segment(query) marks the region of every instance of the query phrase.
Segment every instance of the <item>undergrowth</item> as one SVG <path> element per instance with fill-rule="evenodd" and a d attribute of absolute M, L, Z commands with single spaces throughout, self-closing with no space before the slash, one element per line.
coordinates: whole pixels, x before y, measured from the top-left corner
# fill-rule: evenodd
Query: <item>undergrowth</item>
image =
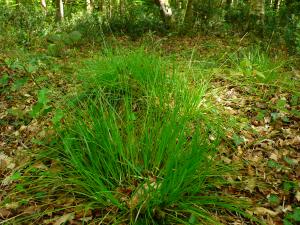
<path fill-rule="evenodd" d="M 222 186 L 228 185 L 224 175 L 234 171 L 217 160 L 217 147 L 224 136 L 223 131 L 225 119 L 220 117 L 217 110 L 205 97 L 209 83 L 200 81 L 194 84 L 187 78 L 177 73 L 176 66 L 168 69 L 160 58 L 141 49 L 133 52 L 111 52 L 87 61 L 84 67 L 79 70 L 79 87 L 75 94 L 68 98 L 66 107 L 63 111 L 62 123 L 55 124 L 57 136 L 41 157 L 45 164 L 55 164 L 57 169 L 50 171 L 28 182 L 24 191 L 35 193 L 46 187 L 51 187 L 50 193 L 59 191 L 83 200 L 87 206 L 98 211 L 98 222 L 108 224 L 128 223 L 133 224 L 218 224 L 223 222 L 218 216 L 233 212 L 247 217 L 245 210 L 250 205 L 247 201 L 229 196 L 222 192 Z M 34 177 L 29 168 L 25 174 Z"/>

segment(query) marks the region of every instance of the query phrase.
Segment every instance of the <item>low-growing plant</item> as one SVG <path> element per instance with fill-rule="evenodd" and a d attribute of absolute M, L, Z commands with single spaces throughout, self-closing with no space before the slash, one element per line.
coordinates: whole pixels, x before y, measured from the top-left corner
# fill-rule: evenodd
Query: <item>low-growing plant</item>
<path fill-rule="evenodd" d="M 217 213 L 234 212 L 246 216 L 244 210 L 249 203 L 240 199 L 236 199 L 221 192 L 220 186 L 226 185 L 226 180 L 223 176 L 230 169 L 215 159 L 222 129 L 221 124 L 217 123 L 219 115 L 204 99 L 207 84 L 201 81 L 196 88 L 192 87 L 182 75 L 177 74 L 175 68 L 168 71 L 161 60 L 156 56 L 140 50 L 135 52 L 124 54 L 113 53 L 87 62 L 86 67 L 80 71 L 81 85 L 77 92 L 76 100 L 69 104 L 69 109 L 64 109 L 54 121 L 63 120 L 61 126 L 56 125 L 58 139 L 52 143 L 45 159 L 55 161 L 60 170 L 38 179 L 37 186 L 30 183 L 26 191 L 37 190 L 53 183 L 62 192 L 64 187 L 68 187 L 66 192 L 85 199 L 90 207 L 100 210 L 99 221 L 107 223 L 152 224 L 164 223 L 169 224 L 177 223 L 190 224 L 219 224 Z"/>
<path fill-rule="evenodd" d="M 280 89 L 295 92 L 297 92 L 297 83 L 290 73 L 284 72 L 284 66 L 286 66 L 288 62 L 283 59 L 275 59 L 270 56 L 262 51 L 259 47 L 253 47 L 249 49 L 244 49 L 240 51 L 234 53 L 229 56 L 229 64 L 227 69 L 228 75 L 224 78 L 229 80 L 237 85 L 244 87 L 247 92 L 255 93 L 259 93 L 266 97 L 270 96 Z"/>

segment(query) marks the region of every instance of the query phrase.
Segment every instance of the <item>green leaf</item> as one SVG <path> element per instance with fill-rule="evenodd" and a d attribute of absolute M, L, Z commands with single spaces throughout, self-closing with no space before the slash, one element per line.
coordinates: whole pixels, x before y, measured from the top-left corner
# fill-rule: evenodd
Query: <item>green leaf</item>
<path fill-rule="evenodd" d="M 282 166 L 280 164 L 273 160 L 269 160 L 267 164 L 268 166 L 268 167 L 272 168 L 276 168 L 277 169 L 282 168 Z"/>
<path fill-rule="evenodd" d="M 289 181 L 285 181 L 283 184 L 283 190 L 287 192 L 288 192 L 294 188 L 295 186 L 295 184 L 293 182 Z"/>
<path fill-rule="evenodd" d="M 280 114 L 275 112 L 273 113 L 271 113 L 272 120 L 275 121 L 279 118 L 280 118 Z"/>
<path fill-rule="evenodd" d="M 282 99 L 278 100 L 276 104 L 276 108 L 279 110 L 285 110 L 286 109 L 285 105 L 286 107 L 286 99 Z"/>
<path fill-rule="evenodd" d="M 289 118 L 286 116 L 285 115 L 282 119 L 283 122 L 288 123 L 290 122 Z"/>
<path fill-rule="evenodd" d="M 269 203 L 275 205 L 279 204 L 280 203 L 280 199 L 278 198 L 279 197 L 273 194 L 271 194 L 268 198 Z"/>
<path fill-rule="evenodd" d="M 49 91 L 48 89 L 44 88 L 42 89 L 38 92 L 38 102 L 44 105 L 46 105 L 49 101 L 48 97 L 47 96 L 47 95 Z"/>
<path fill-rule="evenodd" d="M 289 221 L 290 220 L 284 219 L 283 222 L 284 225 L 295 225 Z"/>
<path fill-rule="evenodd" d="M 37 71 L 38 67 L 36 65 L 30 64 L 28 66 L 27 64 L 26 71 L 29 73 L 33 73 Z"/>
<path fill-rule="evenodd" d="M 284 158 L 285 162 L 289 164 L 290 165 L 297 165 L 298 161 L 297 163 L 297 160 L 295 160 L 286 156 L 284 156 Z"/>
<path fill-rule="evenodd" d="M 16 190 L 20 191 L 24 191 L 25 189 L 23 185 L 19 184 L 17 184 L 15 188 L 16 188 Z"/>
<path fill-rule="evenodd" d="M 265 110 L 261 110 L 263 111 L 259 111 L 257 116 L 256 117 L 257 120 L 262 121 L 264 119 L 266 112 Z"/>
<path fill-rule="evenodd" d="M 72 41 L 74 43 L 78 42 L 82 37 L 82 34 L 78 31 L 74 31 L 70 33 L 69 36 L 69 37 Z"/>
<path fill-rule="evenodd" d="M 291 100 L 291 105 L 293 106 L 297 106 L 298 104 L 298 102 L 299 96 L 295 95 L 292 95 Z"/>
<path fill-rule="evenodd" d="M 257 76 L 263 79 L 266 79 L 265 75 L 261 72 L 259 71 L 255 71 Z"/>
<path fill-rule="evenodd" d="M 43 109 L 43 105 L 39 102 L 37 104 L 33 106 L 31 112 L 29 114 L 34 118 L 38 117 L 38 116 L 42 110 Z"/>
<path fill-rule="evenodd" d="M 37 192 L 35 195 L 35 197 L 40 199 L 45 197 L 46 196 L 46 192 Z"/>
<path fill-rule="evenodd" d="M 299 207 L 295 209 L 292 215 L 292 217 L 296 222 L 300 222 L 300 208 Z"/>
<path fill-rule="evenodd" d="M 21 199 L 19 203 L 22 205 L 26 205 L 30 202 L 26 199 Z"/>
<path fill-rule="evenodd" d="M 197 224 L 197 217 L 193 214 L 191 214 L 191 215 L 188 222 L 190 223 L 188 224 Z"/>
<path fill-rule="evenodd" d="M 26 78 L 24 78 L 16 80 L 12 86 L 11 90 L 13 91 L 17 91 L 18 90 L 24 85 L 25 85 L 28 80 L 27 76 Z"/>
<path fill-rule="evenodd" d="M 241 137 L 235 134 L 234 134 L 232 139 L 233 139 L 235 145 L 237 146 L 243 143 L 244 141 L 245 140 Z"/>
<path fill-rule="evenodd" d="M 10 77 L 6 74 L 4 74 L 0 79 L 0 84 L 4 86 L 8 84 L 9 78 Z"/>
<path fill-rule="evenodd" d="M 135 112 L 134 114 L 133 112 L 129 114 L 129 120 L 133 121 L 136 120 Z"/>
<path fill-rule="evenodd" d="M 59 124 L 59 123 L 64 116 L 64 114 L 62 110 L 57 110 L 54 115 L 52 119 L 53 124 L 55 125 Z"/>
<path fill-rule="evenodd" d="M 11 177 L 11 180 L 15 181 L 20 179 L 21 177 L 21 173 L 19 172 L 14 173 Z"/>
<path fill-rule="evenodd" d="M 294 116 L 299 117 L 300 117 L 300 111 L 299 111 L 295 109 L 294 109 L 292 110 L 291 111 L 291 112 Z"/>

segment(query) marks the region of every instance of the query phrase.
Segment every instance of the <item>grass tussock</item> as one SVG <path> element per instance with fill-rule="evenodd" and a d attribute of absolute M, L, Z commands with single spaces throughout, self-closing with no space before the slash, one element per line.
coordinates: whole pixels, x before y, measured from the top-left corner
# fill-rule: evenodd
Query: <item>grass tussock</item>
<path fill-rule="evenodd" d="M 189 79 L 177 74 L 175 66 L 169 70 L 157 55 L 147 54 L 143 49 L 131 53 L 111 54 L 88 61 L 79 74 L 81 85 L 72 101 L 68 101 L 70 108 L 65 111 L 64 123 L 57 128 L 59 140 L 52 147 L 52 158 L 65 168 L 46 182 L 54 182 L 57 178 L 63 186 L 68 187 L 67 192 L 86 198 L 92 207 L 102 210 L 103 214 L 100 218 L 101 223 L 158 224 L 162 223 L 169 224 L 175 223 L 194 224 L 218 224 L 217 211 L 221 214 L 231 211 L 243 214 L 246 203 L 221 193 L 219 187 L 226 184 L 223 174 L 229 170 L 215 159 L 217 154 L 216 148 L 222 135 L 222 125 L 218 113 L 204 97 L 208 86 L 207 82 L 197 82 L 197 85 L 191 85 Z"/>

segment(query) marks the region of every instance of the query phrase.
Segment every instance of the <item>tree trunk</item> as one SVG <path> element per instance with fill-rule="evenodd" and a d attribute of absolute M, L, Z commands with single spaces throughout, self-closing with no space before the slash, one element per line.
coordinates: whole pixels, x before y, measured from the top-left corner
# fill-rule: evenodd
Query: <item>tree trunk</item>
<path fill-rule="evenodd" d="M 56 0 L 56 17 L 57 21 L 62 21 L 64 18 L 64 9 L 63 0 Z"/>
<path fill-rule="evenodd" d="M 16 8 L 19 9 L 20 7 L 20 0 L 16 0 L 15 3 L 16 1 Z"/>
<path fill-rule="evenodd" d="M 104 7 L 104 0 L 99 0 L 98 7 L 99 7 L 99 11 L 102 12 L 103 12 L 103 7 L 104 9 L 103 5 Z"/>
<path fill-rule="evenodd" d="M 193 4 L 193 0 L 188 0 L 187 4 L 186 9 L 184 20 L 184 25 L 186 30 L 187 30 L 193 27 L 194 23 L 194 17 Z"/>
<path fill-rule="evenodd" d="M 276 11 L 278 11 L 280 7 L 281 1 L 282 0 L 275 0 L 273 4 L 273 9 Z"/>
<path fill-rule="evenodd" d="M 226 10 L 229 10 L 230 9 L 232 4 L 232 0 L 226 0 L 226 7 L 225 5 Z"/>
<path fill-rule="evenodd" d="M 93 0 L 86 0 L 86 7 L 87 13 L 91 14 L 93 10 Z"/>
<path fill-rule="evenodd" d="M 107 8 L 108 12 L 108 18 L 111 19 L 112 17 L 112 7 L 111 3 L 112 5 L 112 0 L 108 0 L 108 4 Z"/>
<path fill-rule="evenodd" d="M 125 13 L 125 0 L 119 0 L 119 13 L 122 18 Z"/>
<path fill-rule="evenodd" d="M 172 26 L 174 18 L 173 17 L 172 10 L 171 8 L 168 0 L 154 0 L 155 4 L 159 6 L 160 8 L 162 18 L 167 26 L 169 27 Z"/>
<path fill-rule="evenodd" d="M 47 14 L 47 9 L 46 0 L 41 0 L 41 6 L 43 10 L 45 15 Z"/>
<path fill-rule="evenodd" d="M 251 3 L 251 14 L 257 16 L 258 19 L 262 21 L 264 20 L 265 14 L 265 1 L 263 0 L 252 0 Z"/>
<path fill-rule="evenodd" d="M 250 21 L 249 26 L 250 30 L 258 31 L 259 34 L 263 36 L 264 27 L 265 13 L 265 0 L 253 0 L 250 2 L 251 6 L 250 17 Z"/>

